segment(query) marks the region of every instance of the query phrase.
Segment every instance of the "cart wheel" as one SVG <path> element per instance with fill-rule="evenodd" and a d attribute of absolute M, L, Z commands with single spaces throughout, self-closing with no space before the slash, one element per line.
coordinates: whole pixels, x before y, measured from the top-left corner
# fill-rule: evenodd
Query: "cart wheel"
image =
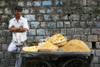
<path fill-rule="evenodd" d="M 81 59 L 70 59 L 72 60 L 68 60 L 68 61 L 64 63 L 62 67 L 89 67 L 89 64 L 87 60 Z"/>
<path fill-rule="evenodd" d="M 31 59 L 26 61 L 25 61 L 23 65 L 21 66 L 24 67 L 51 67 L 51 66 L 48 62 L 38 59 Z"/>

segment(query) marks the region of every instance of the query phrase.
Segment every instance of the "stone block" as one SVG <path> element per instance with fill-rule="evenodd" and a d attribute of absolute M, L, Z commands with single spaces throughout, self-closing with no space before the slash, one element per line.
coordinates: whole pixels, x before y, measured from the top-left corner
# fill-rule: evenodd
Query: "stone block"
<path fill-rule="evenodd" d="M 8 25 L 4 22 L 0 25 L 0 29 L 8 29 L 7 26 Z M 4 17 L 3 19 L 0 20 L 3 21 L 4 21 Z"/>
<path fill-rule="evenodd" d="M 52 5 L 52 1 L 42 1 L 42 5 L 44 6 L 48 6 Z"/>
<path fill-rule="evenodd" d="M 61 19 L 64 20 L 68 20 L 68 15 L 61 15 Z"/>
<path fill-rule="evenodd" d="M 0 52 L 2 49 L 2 44 L 0 44 Z"/>
<path fill-rule="evenodd" d="M 0 65 L 0 67 L 5 67 L 1 65 Z"/>
<path fill-rule="evenodd" d="M 87 5 L 90 6 L 97 6 L 97 2 L 95 1 L 87 1 Z"/>
<path fill-rule="evenodd" d="M 100 13 L 97 17 L 97 20 L 100 20 Z"/>
<path fill-rule="evenodd" d="M 40 9 L 39 12 L 42 13 L 46 13 L 46 10 L 44 9 Z"/>
<path fill-rule="evenodd" d="M 0 6 L 5 6 L 6 5 L 4 1 L 0 1 Z"/>
<path fill-rule="evenodd" d="M 96 42 L 96 48 L 99 49 L 100 47 L 100 42 Z"/>
<path fill-rule="evenodd" d="M 70 27 L 70 22 L 64 22 L 64 27 L 67 27 L 65 28 Z"/>
<path fill-rule="evenodd" d="M 43 39 L 49 38 L 51 36 L 44 36 Z"/>
<path fill-rule="evenodd" d="M 99 42 L 100 40 L 100 35 L 98 36 L 99 38 Z"/>
<path fill-rule="evenodd" d="M 80 0 L 80 5 L 82 6 L 86 6 L 86 0 Z"/>
<path fill-rule="evenodd" d="M 29 9 L 27 8 L 23 8 L 23 14 L 28 14 L 29 13 Z"/>
<path fill-rule="evenodd" d="M 40 26 L 40 22 L 31 22 L 31 28 L 39 28 Z"/>
<path fill-rule="evenodd" d="M 94 27 L 100 27 L 100 22 L 98 21 L 94 21 Z"/>
<path fill-rule="evenodd" d="M 100 56 L 100 50 L 96 50 L 96 56 Z"/>
<path fill-rule="evenodd" d="M 7 37 L 7 43 L 11 43 L 12 39 L 12 37 Z"/>
<path fill-rule="evenodd" d="M 2 30 L 0 30 L 0 36 L 2 36 Z"/>
<path fill-rule="evenodd" d="M 80 35 L 73 35 L 73 39 L 76 39 L 80 40 Z"/>
<path fill-rule="evenodd" d="M 0 9 L 0 14 L 4 13 L 3 12 L 3 9 Z"/>
<path fill-rule="evenodd" d="M 59 5 L 59 0 L 57 0 L 56 2 L 55 0 L 55 5 Z"/>
<path fill-rule="evenodd" d="M 48 28 L 56 28 L 56 23 L 54 22 L 48 22 L 47 25 Z"/>
<path fill-rule="evenodd" d="M 44 15 L 44 19 L 48 21 L 50 21 L 51 20 L 51 16 L 49 15 Z"/>
<path fill-rule="evenodd" d="M 0 37 L 0 43 L 6 43 L 6 37 L 2 36 L 4 37 Z"/>
<path fill-rule="evenodd" d="M 3 30 L 3 35 L 6 36 L 11 36 L 11 32 L 8 30 Z"/>
<path fill-rule="evenodd" d="M 9 52 L 5 52 L 5 57 L 6 59 L 11 57 L 11 54 Z"/>
<path fill-rule="evenodd" d="M 2 52 L 0 52 L 0 59 L 3 59 L 4 57 L 4 53 Z"/>
<path fill-rule="evenodd" d="M 52 15 L 52 20 L 56 21 L 59 20 L 59 15 Z"/>
<path fill-rule="evenodd" d="M 74 18 L 71 19 L 70 17 L 69 20 L 79 20 L 80 18 L 78 14 L 73 14 L 70 16 Z"/>
<path fill-rule="evenodd" d="M 35 36 L 35 40 L 43 39 L 43 36 Z"/>
<path fill-rule="evenodd" d="M 72 40 L 72 36 L 70 35 L 66 35 L 68 36 L 64 36 L 66 37 L 68 41 Z"/>
<path fill-rule="evenodd" d="M 35 14 L 36 14 L 36 9 L 32 8 L 29 9 L 30 13 Z"/>
<path fill-rule="evenodd" d="M 98 57 L 98 62 L 100 65 L 100 57 Z"/>
<path fill-rule="evenodd" d="M 90 13 L 90 10 L 93 8 L 89 7 L 83 7 L 84 9 L 84 13 Z"/>
<path fill-rule="evenodd" d="M 43 15 L 38 15 L 38 21 L 43 21 L 44 18 Z"/>
<path fill-rule="evenodd" d="M 46 35 L 51 35 L 53 33 L 52 29 L 46 29 Z"/>
<path fill-rule="evenodd" d="M 7 8 L 5 8 L 4 12 L 5 10 L 5 14 L 11 14 L 11 10 L 10 10 Z"/>
<path fill-rule="evenodd" d="M 90 42 L 85 42 L 87 46 L 91 49 L 92 47 L 92 43 Z"/>
<path fill-rule="evenodd" d="M 42 28 L 46 28 L 46 22 L 41 22 L 41 26 Z"/>
<path fill-rule="evenodd" d="M 87 40 L 87 36 L 85 35 L 81 35 L 81 40 L 86 42 Z"/>
<path fill-rule="evenodd" d="M 83 28 L 75 28 L 75 34 L 83 34 Z"/>
<path fill-rule="evenodd" d="M 32 43 L 33 40 L 36 40 L 32 37 L 34 36 L 28 36 L 27 43 Z"/>
<path fill-rule="evenodd" d="M 7 44 L 2 44 L 2 50 L 7 50 L 8 47 Z"/>
<path fill-rule="evenodd" d="M 66 35 L 66 29 L 61 29 L 61 33 L 62 35 Z"/>
<path fill-rule="evenodd" d="M 64 5 L 63 1 L 55 1 L 55 5 Z"/>
<path fill-rule="evenodd" d="M 83 28 L 85 28 L 86 27 L 85 22 L 80 22 L 80 26 Z"/>
<path fill-rule="evenodd" d="M 29 21 L 35 21 L 35 15 L 25 15 L 25 18 Z"/>
<path fill-rule="evenodd" d="M 19 2 L 18 3 L 19 6 L 24 6 L 24 2 L 21 1 Z"/>
<path fill-rule="evenodd" d="M 33 6 L 41 6 L 41 1 L 34 1 L 35 5 Z"/>
<path fill-rule="evenodd" d="M 93 21 L 87 21 L 87 27 L 93 27 Z"/>
<path fill-rule="evenodd" d="M 94 64 L 94 67 L 100 67 L 100 64 Z"/>
<path fill-rule="evenodd" d="M 63 27 L 63 22 L 57 22 L 57 27 L 61 27 L 59 28 Z"/>
<path fill-rule="evenodd" d="M 32 6 L 32 2 L 31 1 L 27 1 L 27 6 Z"/>
<path fill-rule="evenodd" d="M 74 34 L 75 32 L 74 33 L 74 28 L 70 28 L 72 29 L 67 29 L 67 34 Z"/>
<path fill-rule="evenodd" d="M 47 9 L 47 13 L 55 13 L 56 12 L 54 8 L 50 8 L 52 9 Z"/>
<path fill-rule="evenodd" d="M 57 13 L 62 13 L 63 12 L 62 8 L 58 8 L 57 11 Z"/>
<path fill-rule="evenodd" d="M 90 17 L 89 14 L 82 14 L 81 19 L 82 21 L 89 20 Z"/>
<path fill-rule="evenodd" d="M 92 29 L 92 34 L 100 34 L 100 29 Z"/>
<path fill-rule="evenodd" d="M 53 32 L 54 32 L 53 35 L 57 34 L 55 33 L 60 33 L 62 32 L 58 29 L 54 29 Z"/>
<path fill-rule="evenodd" d="M 15 65 L 16 59 L 10 59 L 10 65 Z"/>
<path fill-rule="evenodd" d="M 30 28 L 28 36 L 29 35 L 36 35 L 36 29 L 31 29 Z"/>
<path fill-rule="evenodd" d="M 98 57 L 94 57 L 93 59 L 93 63 L 98 63 Z"/>
<path fill-rule="evenodd" d="M 91 42 L 98 41 L 98 39 L 97 35 L 88 35 L 88 41 L 93 41 Z"/>
<path fill-rule="evenodd" d="M 72 23 L 71 21 L 71 26 L 74 27 L 79 27 L 79 25 L 80 25 L 78 21 L 73 21 Z"/>
<path fill-rule="evenodd" d="M 8 66 L 10 64 L 9 59 L 1 59 L 1 65 Z"/>
<path fill-rule="evenodd" d="M 45 35 L 45 30 L 43 29 L 37 29 L 37 35 Z"/>
<path fill-rule="evenodd" d="M 90 34 L 90 28 L 86 28 L 85 30 L 84 28 L 84 34 Z"/>

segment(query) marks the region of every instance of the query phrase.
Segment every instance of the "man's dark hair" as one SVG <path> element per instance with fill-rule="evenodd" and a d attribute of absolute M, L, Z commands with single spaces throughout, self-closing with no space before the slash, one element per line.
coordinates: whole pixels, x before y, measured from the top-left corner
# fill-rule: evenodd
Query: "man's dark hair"
<path fill-rule="evenodd" d="M 21 6 L 17 6 L 16 5 L 15 10 L 22 10 L 22 7 Z"/>

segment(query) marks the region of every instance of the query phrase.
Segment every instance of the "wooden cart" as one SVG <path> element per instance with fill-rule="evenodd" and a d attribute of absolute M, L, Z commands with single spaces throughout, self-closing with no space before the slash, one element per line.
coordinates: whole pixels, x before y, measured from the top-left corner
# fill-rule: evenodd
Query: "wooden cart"
<path fill-rule="evenodd" d="M 92 52 L 63 52 L 61 46 L 59 49 L 58 47 L 58 52 L 23 52 L 22 50 L 16 54 L 17 59 L 18 58 L 21 57 L 23 58 L 21 67 L 90 67 L 93 57 L 93 56 Z M 26 43 L 24 46 L 27 45 Z"/>

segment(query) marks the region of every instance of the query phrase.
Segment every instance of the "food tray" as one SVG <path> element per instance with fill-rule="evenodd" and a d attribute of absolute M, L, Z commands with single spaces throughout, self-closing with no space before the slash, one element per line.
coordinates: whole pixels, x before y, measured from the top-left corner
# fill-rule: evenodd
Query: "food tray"
<path fill-rule="evenodd" d="M 57 48 L 38 48 L 38 51 L 41 52 L 57 52 L 58 50 L 58 46 L 55 47 Z"/>
<path fill-rule="evenodd" d="M 38 46 L 30 46 L 33 47 L 37 48 L 37 49 L 33 50 L 26 50 L 29 48 L 31 48 L 29 47 L 24 47 L 23 46 L 22 51 L 27 52 L 38 52 L 38 50 Z"/>

